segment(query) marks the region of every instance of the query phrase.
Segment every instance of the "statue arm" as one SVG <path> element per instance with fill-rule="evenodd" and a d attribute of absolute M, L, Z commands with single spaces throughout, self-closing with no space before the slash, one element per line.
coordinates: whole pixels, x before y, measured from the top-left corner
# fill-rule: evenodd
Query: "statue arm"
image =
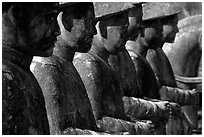
<path fill-rule="evenodd" d="M 102 100 L 101 96 L 102 92 L 102 83 L 99 69 L 100 69 L 97 63 L 98 62 L 90 61 L 82 62 L 78 59 L 74 61 L 74 64 L 77 70 L 81 77 L 86 89 L 91 105 L 93 110 L 94 116 L 96 120 L 102 118 L 103 113 L 102 110 L 101 106 Z"/>
<path fill-rule="evenodd" d="M 175 102 L 181 105 L 198 105 L 199 103 L 200 94 L 197 91 L 193 90 L 188 90 L 177 88 L 165 86 L 162 86 L 162 88 L 160 90 L 161 99 L 164 100 L 166 100 L 170 101 Z"/>
<path fill-rule="evenodd" d="M 98 66 L 97 62 L 81 62 L 80 60 L 76 60 L 75 59 L 74 64 L 82 79 L 86 88 L 91 104 L 93 109 L 94 115 L 96 119 L 97 125 L 100 131 L 112 134 L 137 134 L 136 129 L 138 133 L 149 134 L 153 132 L 154 128 L 151 124 L 143 122 L 141 122 L 135 123 L 124 120 L 118 119 L 111 117 L 104 116 L 102 112 L 101 104 L 102 82 L 100 77 L 101 77 L 100 73 L 94 72 L 99 70 L 102 69 Z"/>
<path fill-rule="evenodd" d="M 45 109 L 42 105 L 39 99 L 34 96 L 30 92 L 33 88 L 34 87 L 29 88 L 31 89 L 25 88 L 25 83 L 21 82 L 26 78 L 21 76 L 18 70 L 18 69 L 13 72 L 6 72 L 2 71 L 2 128 L 3 134 L 49 134 L 49 128 Z M 39 118 L 37 119 L 33 119 L 36 115 L 31 111 L 38 107 L 38 110 L 36 110 L 37 116 L 39 116 Z M 28 79 L 26 80 L 31 80 L 27 83 L 31 83 L 33 82 L 35 83 L 35 81 L 30 81 L 33 79 Z M 41 126 L 38 125 L 39 123 L 37 122 L 41 122 Z M 30 121 L 34 120 L 34 121 L 30 123 Z M 31 84 L 32 87 L 34 84 Z M 25 70 L 24 73 L 26 73 Z M 38 123 L 37 125 L 35 124 Z M 27 129 L 32 129 L 30 130 Z"/>
<path fill-rule="evenodd" d="M 139 67 L 139 60 L 136 54 L 134 54 L 131 52 L 128 52 L 133 54 L 130 54 L 130 56 L 134 65 L 135 73 L 136 71 L 137 83 L 139 88 L 139 92 L 141 97 L 144 96 L 142 92 L 143 92 L 142 89 L 143 89 L 142 78 L 141 80 L 142 75 L 143 74 L 139 72 L 143 71 L 141 69 L 141 67 Z"/>
<path fill-rule="evenodd" d="M 157 83 L 158 82 L 155 76 L 155 74 L 152 69 L 148 62 L 147 63 L 146 59 L 140 56 L 134 56 L 134 53 L 131 57 L 134 64 L 134 66 L 136 74 L 139 87 L 139 92 L 141 96 L 142 97 L 146 97 L 160 99 L 160 97 L 158 88 Z M 133 96 L 136 97 L 140 97 L 138 96 Z"/>
<path fill-rule="evenodd" d="M 134 122 L 126 121 L 127 120 L 118 119 L 111 117 L 104 117 L 100 120 L 97 120 L 97 126 L 102 130 L 105 132 L 111 133 L 114 134 L 118 134 L 125 133 L 135 135 L 135 134 L 140 135 L 144 135 L 153 134 L 154 132 L 154 126 L 152 122 L 150 121 L 146 121 L 134 120 Z"/>
<path fill-rule="evenodd" d="M 32 62 L 32 65 L 36 64 L 34 65 L 36 66 L 32 69 L 31 70 L 34 75 L 36 78 L 41 88 L 42 89 L 46 104 L 46 108 L 49 120 L 50 129 L 55 132 L 57 133 L 61 132 L 60 125 L 61 119 L 63 119 L 60 115 L 61 111 L 60 113 L 60 105 L 64 100 L 62 96 L 63 95 L 64 97 L 67 96 L 66 91 L 64 90 L 68 90 L 65 85 L 64 80 L 63 74 L 60 70 L 58 66 L 49 64 L 43 64 L 35 62 Z"/>
<path fill-rule="evenodd" d="M 126 114 L 131 117 L 134 118 L 140 119 L 144 119 L 156 121 L 161 120 L 167 120 L 169 117 L 169 102 L 167 101 L 154 101 L 148 100 L 132 97 L 123 97 L 123 100 Z"/>
<path fill-rule="evenodd" d="M 15 122 L 15 118 L 17 115 L 16 111 L 17 109 L 19 104 L 17 103 L 19 102 L 16 94 L 20 94 L 20 92 L 14 92 L 18 90 L 18 86 L 13 78 L 12 74 L 6 72 L 2 72 L 2 132 L 4 135 L 7 134 L 15 134 L 15 125 L 18 129 L 18 126 L 16 126 L 14 120 Z M 19 114 L 22 112 L 18 112 Z"/>

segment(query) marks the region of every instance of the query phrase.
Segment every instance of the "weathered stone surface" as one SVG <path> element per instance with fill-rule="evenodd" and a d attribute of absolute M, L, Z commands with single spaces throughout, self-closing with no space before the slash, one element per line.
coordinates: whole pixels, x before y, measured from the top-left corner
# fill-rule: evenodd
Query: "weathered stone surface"
<path fill-rule="evenodd" d="M 44 99 L 41 88 L 33 75 L 29 69 L 29 65 L 31 61 L 30 57 L 24 55 L 11 49 L 3 47 L 2 74 L 2 134 L 17 135 L 38 135 L 49 134 L 49 127 L 45 105 Z"/>
<path fill-rule="evenodd" d="M 95 117 L 95 119 L 100 119 L 104 115 L 111 116 L 117 118 L 125 119 L 124 106 L 123 107 L 122 96 L 122 92 L 120 89 L 118 81 L 115 76 L 115 74 L 107 63 L 95 55 L 88 53 L 79 53 L 75 58 L 73 62 L 82 79 L 87 91 L 88 96 L 92 106 Z"/>
<path fill-rule="evenodd" d="M 96 2 L 94 3 L 95 15 L 96 17 L 100 17 L 109 15 L 114 14 L 116 14 L 124 11 L 128 9 L 133 7 L 133 3 L 131 2 Z"/>
<path fill-rule="evenodd" d="M 202 56 L 201 58 L 202 48 L 202 16 L 198 15 L 196 16 L 187 18 L 179 21 L 178 25 L 180 29 L 176 36 L 175 41 L 173 44 L 165 44 L 163 48 L 163 49 L 167 56 L 170 62 L 174 72 L 176 75 L 190 77 L 195 77 L 199 75 L 201 71 L 201 64 Z M 197 111 L 197 107 L 195 106 L 186 106 L 182 108 L 188 116 L 190 121 L 193 127 L 197 127 L 198 121 Z M 185 89 L 189 89 L 196 88 L 196 85 L 192 84 L 186 84 L 179 82 L 177 82 L 178 87 Z"/>
<path fill-rule="evenodd" d="M 154 98 L 155 99 L 160 99 L 159 90 L 158 91 L 157 81 L 155 77 L 155 75 L 151 67 L 148 62 L 144 57 L 137 54 L 130 48 L 138 45 L 137 44 L 137 43 L 129 41 L 128 41 L 125 46 L 126 46 L 128 52 L 134 64 L 134 70 L 135 68 L 137 78 L 136 78 L 139 84 L 140 93 L 142 93 L 142 97 Z"/>
<path fill-rule="evenodd" d="M 183 19 L 179 21 L 177 25 L 179 30 L 181 31 L 181 29 L 189 27 L 196 25 L 196 27 L 200 27 L 201 24 L 202 26 L 202 15 L 193 15 L 195 16 L 190 16 Z"/>
<path fill-rule="evenodd" d="M 144 119 L 155 121 L 167 120 L 169 116 L 169 109 L 167 105 L 171 105 L 167 102 L 169 101 L 162 101 L 158 102 L 148 101 L 143 99 L 135 98 L 123 97 L 124 104 L 126 113 L 128 115 L 135 118 Z"/>
<path fill-rule="evenodd" d="M 158 86 L 160 90 L 161 86 L 162 85 L 167 85 L 172 87 L 176 87 L 177 86 L 175 80 L 174 73 L 172 69 L 171 65 L 167 57 L 164 52 L 161 48 L 157 48 L 156 50 L 152 49 L 149 49 L 147 53 L 146 58 L 154 72 L 158 80 L 159 85 Z"/>
<path fill-rule="evenodd" d="M 135 71 L 134 63 L 132 62 L 131 58 L 128 53 L 128 51 L 124 48 L 123 50 L 116 55 L 110 55 L 109 59 L 108 60 L 111 67 L 115 72 L 118 75 L 116 75 L 120 81 L 120 85 L 125 96 L 136 97 L 143 97 L 145 93 L 144 92 L 146 91 L 142 91 L 140 88 L 139 82 L 137 78 L 137 74 Z"/>
<path fill-rule="evenodd" d="M 182 8 L 177 4 L 173 2 L 148 2 L 144 4 L 143 5 L 143 20 L 151 19 L 154 18 L 158 18 L 166 16 L 168 16 L 180 13 L 182 10 Z"/>
<path fill-rule="evenodd" d="M 73 64 L 62 59 L 55 55 L 50 56 L 52 57 L 47 58 L 35 57 L 32 62 L 31 69 L 38 81 L 42 89 L 45 100 L 51 134 L 59 134 L 68 127 L 75 127 L 83 129 L 87 129 L 96 130 L 96 125 L 93 114 L 90 102 L 89 102 L 87 94 L 85 88 L 81 79 L 78 73 Z"/>
<path fill-rule="evenodd" d="M 200 99 L 199 100 L 200 94 L 195 90 L 188 90 L 170 87 L 163 86 L 160 90 L 161 98 L 162 100 L 166 100 L 170 101 L 175 102 L 181 105 L 199 105 Z"/>
<path fill-rule="evenodd" d="M 178 23 L 180 27 L 179 32 L 176 36 L 175 41 L 172 45 L 168 43 L 164 44 L 163 49 L 171 64 L 173 70 L 175 74 L 181 76 L 196 77 L 199 72 L 199 67 L 201 63 L 200 60 L 201 60 L 202 44 L 202 25 L 201 16 L 196 16 L 187 18 L 182 20 Z M 187 85 L 179 82 L 177 82 L 178 86 L 179 87 L 187 89 L 190 89 L 195 87 L 195 85 L 191 84 Z"/>
<path fill-rule="evenodd" d="M 180 19 L 181 19 L 195 15 L 202 14 L 202 3 L 200 2 L 151 2 L 150 5 L 154 5 L 152 6 L 156 8 L 152 9 L 155 11 L 151 13 L 151 12 L 150 8 L 144 8 L 147 9 L 144 14 L 148 13 L 151 14 L 155 15 L 160 13 L 161 12 L 163 14 L 168 13 L 168 10 L 165 10 L 169 8 L 175 9 L 171 7 L 179 7 L 182 11 L 178 16 L 180 21 Z M 157 9 L 159 8 L 160 10 Z"/>
<path fill-rule="evenodd" d="M 115 134 L 128 132 L 128 134 L 135 135 L 150 135 L 155 131 L 153 130 L 152 132 L 150 125 L 151 121 L 149 121 L 149 124 L 147 124 L 144 122 L 139 121 L 135 120 L 133 124 L 133 122 L 129 122 L 121 119 L 117 119 L 110 117 L 103 117 L 102 119 L 97 121 L 97 124 L 100 129 L 104 129 L 103 130 L 112 134 Z"/>
<path fill-rule="evenodd" d="M 95 117 L 97 121 L 97 125 L 103 130 L 115 133 L 120 132 L 128 132 L 129 134 L 152 134 L 152 128 L 154 127 L 147 123 L 141 122 L 141 124 L 131 122 L 130 118 L 125 114 L 123 101 L 122 100 L 123 95 L 121 90 L 118 84 L 118 80 L 114 72 L 109 65 L 109 64 L 97 56 L 92 54 L 93 53 L 88 53 L 84 54 L 80 53 L 75 56 L 74 63 L 85 85 L 93 110 Z M 150 131 L 150 133 L 149 132 L 147 133 L 146 131 Z M 109 117 L 107 120 L 107 116 Z"/>
<path fill-rule="evenodd" d="M 70 127 L 70 128 L 65 129 L 62 134 L 63 135 L 110 135 L 110 134 L 103 132 L 94 132 L 96 131 L 86 130 L 87 129 L 83 130 L 78 128 L 74 128 Z M 121 133 L 119 134 L 124 134 L 122 133 Z"/>

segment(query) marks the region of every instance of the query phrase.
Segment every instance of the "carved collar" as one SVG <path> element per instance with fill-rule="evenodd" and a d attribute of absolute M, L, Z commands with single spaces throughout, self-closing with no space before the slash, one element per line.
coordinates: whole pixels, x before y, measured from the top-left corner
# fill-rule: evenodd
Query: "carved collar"
<path fill-rule="evenodd" d="M 27 56 L 22 53 L 15 50 L 11 48 L 3 46 L 2 49 L 2 55 L 3 59 L 4 59 L 10 62 L 18 65 L 22 67 L 23 68 L 29 69 L 31 62 L 33 57 Z"/>

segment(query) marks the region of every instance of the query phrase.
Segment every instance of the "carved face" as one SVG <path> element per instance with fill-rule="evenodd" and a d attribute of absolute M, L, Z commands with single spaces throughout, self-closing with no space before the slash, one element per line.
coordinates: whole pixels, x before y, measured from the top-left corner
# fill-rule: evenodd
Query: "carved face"
<path fill-rule="evenodd" d="M 92 5 L 86 5 L 80 4 L 77 6 L 75 6 L 71 8 L 67 8 L 64 12 L 59 14 L 59 17 L 58 22 L 60 27 L 61 33 L 60 37 L 59 35 L 59 40 L 61 40 L 64 44 L 63 46 L 71 47 L 74 51 L 81 52 L 88 52 L 88 51 L 91 47 L 92 40 L 94 35 L 96 34 L 95 21 L 94 9 Z"/>
<path fill-rule="evenodd" d="M 156 19 L 157 20 L 149 20 L 144 22 L 145 29 L 144 32 L 144 36 L 145 40 L 148 44 L 150 49 L 154 49 L 160 46 L 161 44 L 162 34 L 163 28 L 162 30 L 162 25 L 160 20 Z"/>
<path fill-rule="evenodd" d="M 125 44 L 127 40 L 127 35 L 128 21 L 128 15 L 125 11 L 125 13 L 123 13 L 116 15 L 113 16 L 100 22 L 100 24 L 99 24 L 102 37 L 103 37 L 103 44 L 105 49 L 111 54 L 116 54 L 120 51 L 121 51 Z"/>
<path fill-rule="evenodd" d="M 25 19 L 26 25 L 21 27 L 24 29 L 22 36 L 19 41 L 21 50 L 23 50 L 26 54 L 34 56 L 49 56 L 52 54 L 54 46 L 54 42 L 56 41 L 56 37 L 60 34 L 59 30 L 59 26 L 57 24 L 57 17 L 58 13 L 54 8 L 54 3 L 43 3 L 38 2 L 34 3 L 29 3 L 33 5 L 32 6 L 28 6 L 27 12 L 29 12 L 29 14 L 27 13 L 23 13 L 26 14 L 27 18 Z"/>
<path fill-rule="evenodd" d="M 177 15 L 172 16 L 167 18 L 162 19 L 163 29 L 163 33 L 162 31 L 163 37 L 163 43 L 167 42 L 169 43 L 173 43 L 176 35 L 177 32 L 178 34 L 178 29 L 177 25 L 178 23 L 178 19 Z"/>
<path fill-rule="evenodd" d="M 142 9 L 142 5 L 139 5 L 133 8 L 129 11 L 129 16 L 128 14 L 129 18 L 128 16 L 129 20 L 128 32 L 128 36 L 131 38 L 129 39 L 133 39 L 137 38 L 138 35 L 142 28 L 141 29 L 142 22 L 142 18 L 143 14 Z"/>

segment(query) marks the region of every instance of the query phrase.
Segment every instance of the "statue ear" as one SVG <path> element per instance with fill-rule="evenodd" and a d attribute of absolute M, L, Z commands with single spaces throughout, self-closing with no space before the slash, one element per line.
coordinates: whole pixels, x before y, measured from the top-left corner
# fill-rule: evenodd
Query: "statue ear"
<path fill-rule="evenodd" d="M 72 29 L 73 25 L 72 19 L 71 19 L 65 15 L 67 14 L 63 12 L 61 12 L 58 14 L 57 21 L 61 31 L 64 29 L 70 32 L 71 32 L 71 27 Z"/>
<path fill-rule="evenodd" d="M 102 37 L 107 39 L 107 28 L 103 21 L 101 21 L 99 22 L 99 26 L 100 32 Z"/>
<path fill-rule="evenodd" d="M 8 16 L 13 25 L 21 27 L 23 27 L 23 20 L 24 22 L 23 16 L 23 12 L 21 8 L 21 7 L 14 5 L 12 5 L 8 10 Z"/>
<path fill-rule="evenodd" d="M 14 6 L 11 6 L 8 10 L 7 14 L 8 12 L 8 16 L 13 25 L 18 25 L 16 23 L 16 21 L 17 23 L 16 18 L 14 14 Z"/>
<path fill-rule="evenodd" d="M 67 31 L 71 32 L 72 26 L 73 28 L 73 19 L 70 15 L 65 12 L 63 12 L 62 16 L 61 20 L 62 18 L 62 23 L 64 27 Z"/>

